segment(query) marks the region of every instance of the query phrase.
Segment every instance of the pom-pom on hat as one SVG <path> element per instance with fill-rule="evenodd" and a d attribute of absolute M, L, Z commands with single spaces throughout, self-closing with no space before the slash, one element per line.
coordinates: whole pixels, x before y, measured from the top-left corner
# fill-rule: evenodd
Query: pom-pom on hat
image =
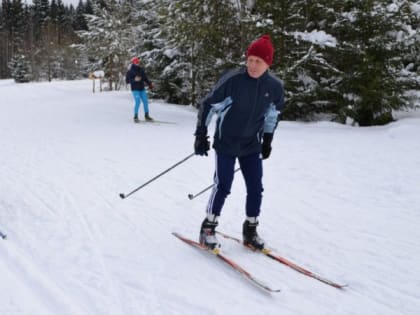
<path fill-rule="evenodd" d="M 256 56 L 261 58 L 270 66 L 272 65 L 273 61 L 274 52 L 274 48 L 269 35 L 262 35 L 260 38 L 251 43 L 247 50 L 247 57 L 251 55 Z"/>
<path fill-rule="evenodd" d="M 139 64 L 140 60 L 138 57 L 134 57 L 131 59 L 131 63 L 137 65 Z"/>

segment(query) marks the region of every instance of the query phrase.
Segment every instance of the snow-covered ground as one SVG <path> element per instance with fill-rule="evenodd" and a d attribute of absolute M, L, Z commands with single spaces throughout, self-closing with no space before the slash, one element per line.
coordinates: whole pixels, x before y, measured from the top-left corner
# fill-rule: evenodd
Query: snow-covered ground
<path fill-rule="evenodd" d="M 172 230 L 196 239 L 204 214 L 208 193 L 189 201 L 187 194 L 196 193 L 211 184 L 214 160 L 212 153 L 208 158 L 195 156 L 125 200 L 119 199 L 119 193 L 127 193 L 192 153 L 196 111 L 193 107 L 178 106 L 151 100 L 152 117 L 174 124 L 132 124 L 132 100 L 129 91 L 92 93 L 90 81 L 17 84 L 5 79 L 0 84 L 0 230 L 9 237 L 0 241 L 0 315 L 100 315 L 168 314 L 309 315 L 372 315 L 416 315 L 420 309 L 420 114 L 413 113 L 392 124 L 383 127 L 359 128 L 324 122 L 316 123 L 280 122 L 274 139 L 272 157 L 264 162 L 264 201 L 259 231 L 261 235 L 281 255 L 317 273 L 350 286 L 342 291 L 302 275 L 261 255 L 253 253 L 230 241 L 223 240 L 222 250 L 259 278 L 282 291 L 276 294 L 265 294 L 216 260 L 182 243 L 171 235 Z M 226 203 L 219 228 L 239 237 L 244 216 L 244 181 L 238 173 L 230 197 Z"/>

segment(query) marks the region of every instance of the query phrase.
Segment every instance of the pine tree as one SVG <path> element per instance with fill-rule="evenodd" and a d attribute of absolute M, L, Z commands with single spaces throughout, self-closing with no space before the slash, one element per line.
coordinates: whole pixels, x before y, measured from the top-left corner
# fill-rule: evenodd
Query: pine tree
<path fill-rule="evenodd" d="M 92 9 L 90 13 L 88 10 L 87 11 L 85 5 L 82 0 L 79 0 L 79 2 L 76 8 L 76 13 L 74 21 L 73 27 L 76 31 L 81 30 L 87 30 L 88 28 L 87 23 L 85 18 L 85 14 L 93 14 L 93 10 Z"/>
<path fill-rule="evenodd" d="M 24 6 L 21 0 L 17 0 L 11 1 L 7 0 L 3 0 L 2 3 L 1 20 L 2 48 L 3 51 L 2 56 L 4 59 L 3 64 L 6 65 L 14 55 L 18 54 L 24 49 L 25 34 L 27 30 L 27 20 Z M 8 77 L 9 73 L 8 69 L 3 68 L 3 73 L 4 71 Z"/>
<path fill-rule="evenodd" d="M 390 13 L 394 15 L 397 20 L 396 29 L 394 33 L 395 40 L 393 49 L 395 49 L 399 53 L 394 57 L 393 64 L 395 68 L 393 72 L 395 72 L 398 78 L 397 81 L 401 83 L 403 87 L 407 107 L 413 107 L 416 100 L 411 97 L 412 90 L 420 90 L 420 3 L 417 1 L 408 1 L 402 0 L 389 6 Z"/>
<path fill-rule="evenodd" d="M 103 69 L 108 80 L 110 90 L 119 87 L 126 69 L 127 60 L 129 60 L 129 51 L 135 41 L 132 23 L 133 19 L 132 15 L 133 9 L 129 1 L 104 0 L 99 2 L 92 1 L 93 15 L 86 15 L 88 28 L 88 31 L 79 31 L 78 34 L 83 41 L 82 49 L 85 49 L 89 57 L 95 60 L 91 65 L 91 70 L 99 70 L 94 68 L 99 67 Z"/>
<path fill-rule="evenodd" d="M 285 82 L 287 97 L 287 107 L 282 117 L 290 119 L 314 119 L 320 114 L 327 114 L 329 118 L 343 122 L 351 120 L 360 125 L 384 124 L 392 120 L 392 110 L 411 106 L 407 97 L 408 85 L 412 88 L 418 87 L 418 75 L 415 70 L 418 63 L 419 39 L 417 28 L 419 17 L 412 13 L 413 1 L 357 0 L 344 2 L 332 0 L 278 1 L 274 3 L 264 0 L 256 0 L 253 9 L 253 15 L 258 24 L 255 30 L 272 35 L 276 49 L 276 58 L 272 68 Z M 316 35 L 322 35 L 324 40 L 318 42 Z"/>
<path fill-rule="evenodd" d="M 385 0 L 369 0 L 367 1 L 350 1 L 339 11 L 341 19 L 335 30 L 340 39 L 340 44 L 337 57 L 337 66 L 343 73 L 342 80 L 339 85 L 340 93 L 344 97 L 340 100 L 343 116 L 347 116 L 360 126 L 367 126 L 387 123 L 393 120 L 392 110 L 410 106 L 404 93 L 404 85 L 400 80 L 399 75 L 403 69 L 403 64 L 400 46 L 405 46 L 396 40 L 398 36 L 405 37 L 407 32 L 402 25 L 399 14 L 400 8 L 393 9 L 394 5 Z"/>
<path fill-rule="evenodd" d="M 331 57 L 336 49 L 336 39 L 328 33 L 328 24 L 331 19 L 331 10 L 330 5 L 334 1 L 312 0 L 298 1 L 284 0 L 273 2 L 265 0 L 255 1 L 252 13 L 256 24 L 253 30 L 255 38 L 265 33 L 271 35 L 276 50 L 272 71 L 283 80 L 286 88 L 286 109 L 282 115 L 283 119 L 301 119 L 308 120 L 315 119 L 320 113 L 327 113 L 333 118 L 337 109 L 331 99 L 337 92 L 334 87 L 338 79 L 339 70 L 335 66 Z"/>
<path fill-rule="evenodd" d="M 154 84 L 153 94 L 160 98 L 166 98 L 166 81 L 162 74 L 165 68 L 169 63 L 169 58 L 165 55 L 167 38 L 164 28 L 166 15 L 170 0 L 153 0 L 145 2 L 139 1 L 133 1 L 133 19 L 131 23 L 134 31 L 136 40 L 132 42 L 132 46 L 129 51 L 131 57 L 136 56 L 140 57 L 142 65 L 145 68 L 149 78 Z"/>
<path fill-rule="evenodd" d="M 25 83 L 30 81 L 31 77 L 31 72 L 30 63 L 29 61 L 24 55 L 20 54 L 16 54 L 11 60 L 9 63 L 9 67 L 13 78 L 17 83 Z"/>
<path fill-rule="evenodd" d="M 33 4 L 32 8 L 33 12 L 34 33 L 35 39 L 37 42 L 41 40 L 43 35 L 45 25 L 46 25 L 49 14 L 49 1 L 47 0 L 33 0 Z"/>
<path fill-rule="evenodd" d="M 241 46 L 242 41 L 241 36 L 242 32 L 238 4 L 245 1 L 236 2 L 217 0 L 196 0 L 192 1 L 178 0 L 171 2 L 169 7 L 166 28 L 168 39 L 167 47 L 170 52 L 171 62 L 164 74 L 170 89 L 170 99 L 179 102 L 196 104 L 197 100 L 204 96 L 224 71 L 239 64 L 244 53 Z"/>

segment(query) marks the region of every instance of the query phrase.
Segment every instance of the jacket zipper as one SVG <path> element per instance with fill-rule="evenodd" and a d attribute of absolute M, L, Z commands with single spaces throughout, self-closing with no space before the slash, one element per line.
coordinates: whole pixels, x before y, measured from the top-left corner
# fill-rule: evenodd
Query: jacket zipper
<path fill-rule="evenodd" d="M 255 113 L 258 99 L 258 89 L 260 81 L 260 78 L 258 78 L 256 84 L 255 90 L 256 93 L 254 102 L 252 106 L 252 110 L 251 114 L 248 119 L 247 125 L 246 126 L 247 128 L 243 130 L 248 130 L 249 128 L 250 123 L 254 114 Z"/>

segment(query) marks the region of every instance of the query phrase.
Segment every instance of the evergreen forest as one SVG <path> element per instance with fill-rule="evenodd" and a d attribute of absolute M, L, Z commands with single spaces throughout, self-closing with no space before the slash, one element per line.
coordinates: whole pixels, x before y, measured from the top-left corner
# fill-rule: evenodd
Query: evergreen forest
<path fill-rule="evenodd" d="M 212 87 L 224 71 L 236 67 L 244 66 L 246 49 L 250 42 L 263 34 L 270 34 L 275 48 L 275 59 L 270 71 L 283 80 L 286 94 L 286 108 L 281 118 L 289 120 L 328 120 L 361 126 L 381 125 L 394 121 L 393 111 L 413 108 L 420 89 L 420 1 L 406 0 L 227 0 L 82 0 L 76 6 L 64 4 L 62 0 L 34 0 L 30 3 L 20 0 L 2 0 L 0 8 L 0 79 L 12 78 L 19 83 L 38 81 L 85 79 L 93 71 L 104 70 L 107 90 L 126 88 L 124 77 L 131 58 L 137 55 L 154 85 L 153 95 L 171 103 L 197 105 L 199 101 Z"/>

